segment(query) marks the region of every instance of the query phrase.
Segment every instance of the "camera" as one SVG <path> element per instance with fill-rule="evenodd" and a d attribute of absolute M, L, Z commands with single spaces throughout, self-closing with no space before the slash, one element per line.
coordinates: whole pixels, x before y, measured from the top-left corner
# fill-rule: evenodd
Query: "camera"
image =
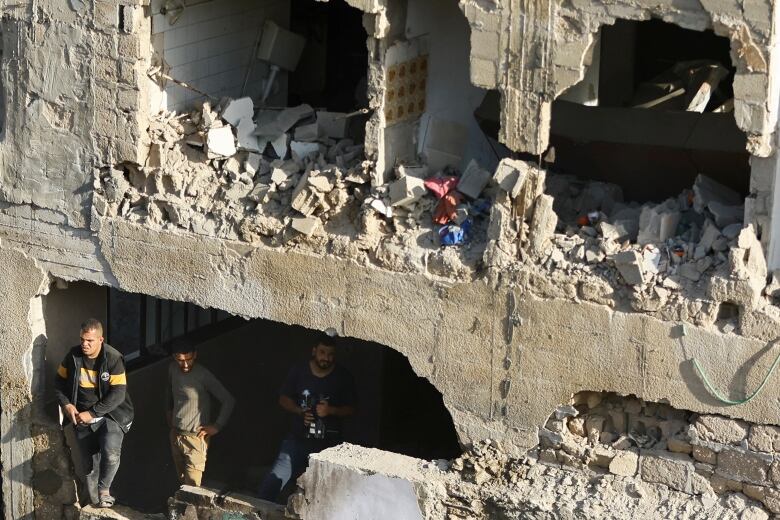
<path fill-rule="evenodd" d="M 304 413 L 311 412 L 313 416 L 313 419 L 307 428 L 305 434 L 307 439 L 324 439 L 326 431 L 324 419 L 317 416 L 316 409 L 317 404 L 328 399 L 326 396 L 318 396 L 316 402 L 313 396 L 308 389 L 303 391 L 300 406 Z"/>

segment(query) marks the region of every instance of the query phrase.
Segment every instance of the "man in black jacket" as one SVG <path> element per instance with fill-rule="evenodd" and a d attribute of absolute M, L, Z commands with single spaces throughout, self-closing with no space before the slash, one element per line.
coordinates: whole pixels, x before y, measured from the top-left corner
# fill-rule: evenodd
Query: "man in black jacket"
<path fill-rule="evenodd" d="M 81 325 L 80 334 L 81 344 L 72 348 L 58 367 L 57 374 L 56 394 L 64 416 L 68 418 L 74 427 L 84 475 L 79 475 L 92 503 L 101 507 L 111 507 L 115 500 L 110 493 L 110 486 L 119 467 L 122 441 L 133 420 L 133 408 L 127 388 L 127 381 L 123 357 L 118 351 L 103 341 L 103 326 L 98 320 L 88 319 Z"/>

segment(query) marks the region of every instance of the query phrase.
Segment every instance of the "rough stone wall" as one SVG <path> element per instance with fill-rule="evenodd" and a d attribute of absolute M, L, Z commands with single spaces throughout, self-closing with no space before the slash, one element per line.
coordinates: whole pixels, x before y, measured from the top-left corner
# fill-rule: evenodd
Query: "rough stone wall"
<path fill-rule="evenodd" d="M 748 150 L 756 156 L 765 157 L 772 153 L 777 105 L 776 89 L 769 88 L 776 42 L 774 33 L 775 15 L 771 2 L 765 1 L 660 3 L 647 1 L 624 1 L 601 3 L 573 0 L 561 3 L 550 0 L 508 0 L 474 1 L 462 0 L 460 4 L 471 25 L 472 82 L 476 85 L 502 91 L 501 140 L 512 149 L 535 154 L 542 154 L 547 148 L 552 100 L 583 78 L 585 57 L 600 27 L 614 23 L 615 19 L 646 20 L 653 17 L 694 30 L 711 29 L 730 40 L 732 61 L 737 70 L 734 82 L 735 106 L 734 114 L 738 125 L 748 135 Z"/>
<path fill-rule="evenodd" d="M 149 44 L 138 38 L 148 20 L 144 18 L 140 0 L 120 2 L 101 0 L 86 2 L 78 0 L 72 2 L 50 1 L 31 3 L 4 3 L 2 76 L 7 106 L 6 124 L 0 149 L 0 161 L 2 165 L 0 193 L 5 201 L 17 204 L 31 204 L 46 214 L 46 221 L 82 228 L 87 224 L 90 196 L 88 188 L 94 167 L 123 160 L 138 159 L 140 134 L 148 113 L 142 109 L 145 64 L 143 47 Z"/>
<path fill-rule="evenodd" d="M 20 252 L 7 249 L 0 242 L 0 285 L 4 295 L 0 304 L 3 319 L 0 325 L 0 341 L 2 345 L 0 371 L 0 428 L 2 434 L 2 447 L 0 455 L 3 471 L 2 487 L 3 497 L 3 514 L 5 518 L 25 518 L 33 512 L 36 502 L 31 485 L 33 475 L 33 454 L 41 448 L 33 423 L 34 411 L 32 395 L 32 386 L 35 375 L 33 363 L 33 353 L 40 345 L 30 324 L 30 318 L 35 319 L 35 309 L 40 307 L 40 293 L 44 290 L 46 277 L 33 259 Z"/>
<path fill-rule="evenodd" d="M 636 476 L 647 482 L 665 485 L 671 489 L 692 495 L 722 494 L 728 492 L 739 492 L 760 503 L 769 513 L 780 514 L 780 461 L 777 451 L 780 446 L 780 431 L 777 427 L 730 419 L 719 415 L 697 415 L 665 405 L 593 392 L 582 392 L 574 396 L 572 403 L 556 409 L 540 432 L 540 445 L 535 454 L 542 463 L 631 477 Z"/>

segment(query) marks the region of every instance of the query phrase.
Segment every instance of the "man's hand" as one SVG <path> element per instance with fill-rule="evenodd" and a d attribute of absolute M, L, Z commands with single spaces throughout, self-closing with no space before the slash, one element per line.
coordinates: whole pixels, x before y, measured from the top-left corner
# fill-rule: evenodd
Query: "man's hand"
<path fill-rule="evenodd" d="M 77 421 L 79 421 L 75 424 L 88 423 L 94 418 L 92 414 L 88 411 L 85 411 L 77 414 Z"/>
<path fill-rule="evenodd" d="M 313 413 L 310 409 L 303 412 L 304 425 L 308 427 L 314 420 L 314 416 Z"/>
<path fill-rule="evenodd" d="M 208 425 L 204 426 L 201 426 L 197 434 L 198 438 L 206 440 L 211 437 L 217 434 L 219 430 L 216 426 L 212 425 Z"/>
<path fill-rule="evenodd" d="M 316 412 L 318 417 L 326 417 L 331 415 L 331 407 L 327 401 L 320 401 L 320 403 L 316 405 Z"/>
<path fill-rule="evenodd" d="M 79 413 L 76 407 L 72 404 L 68 404 L 63 407 L 63 412 L 74 425 L 78 425 L 78 417 Z"/>

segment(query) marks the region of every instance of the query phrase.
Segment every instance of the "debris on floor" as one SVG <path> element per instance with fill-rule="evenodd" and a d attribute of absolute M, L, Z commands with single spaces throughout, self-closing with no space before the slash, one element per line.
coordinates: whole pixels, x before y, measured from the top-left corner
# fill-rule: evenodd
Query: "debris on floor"
<path fill-rule="evenodd" d="M 363 146 L 346 137 L 346 115 L 314 110 L 307 105 L 282 109 L 264 109 L 256 111 L 250 98 L 224 99 L 216 107 L 205 101 L 201 108 L 185 114 L 161 113 L 151 121 L 149 132 L 151 142 L 146 165 L 124 164 L 102 175 L 101 184 L 104 200 L 96 200 L 96 211 L 105 216 L 119 215 L 138 222 L 163 227 L 174 227 L 221 238 L 254 241 L 261 237 L 276 237 L 288 229 L 309 237 L 318 233 L 325 222 L 361 196 L 360 188 L 370 180 L 369 164 L 364 161 Z"/>

